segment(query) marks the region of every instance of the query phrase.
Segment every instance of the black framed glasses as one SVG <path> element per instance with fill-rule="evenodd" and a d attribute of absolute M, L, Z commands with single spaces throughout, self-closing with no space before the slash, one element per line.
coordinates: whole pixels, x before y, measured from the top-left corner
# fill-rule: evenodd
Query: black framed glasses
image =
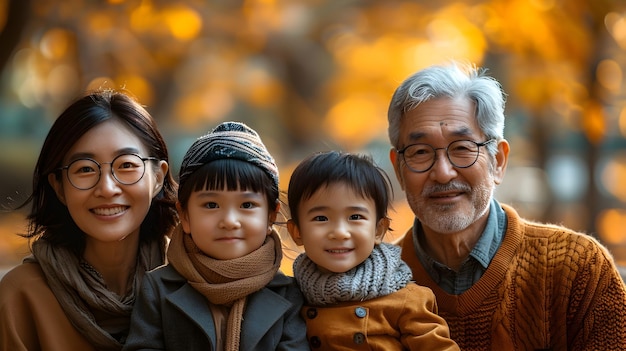
<path fill-rule="evenodd" d="M 95 187 L 101 177 L 102 169 L 102 165 L 109 164 L 112 176 L 119 183 L 125 185 L 131 185 L 140 181 L 145 173 L 145 161 L 154 161 L 159 159 L 152 157 L 144 157 L 134 154 L 122 154 L 115 157 L 111 162 L 99 163 L 95 160 L 90 158 L 82 158 L 72 161 L 69 165 L 58 168 L 58 170 L 67 170 L 66 174 L 71 185 L 80 190 L 87 190 Z"/>
<path fill-rule="evenodd" d="M 480 151 L 480 147 L 495 141 L 495 139 L 491 139 L 480 143 L 470 140 L 458 140 L 451 142 L 446 148 L 436 148 L 431 145 L 423 143 L 411 144 L 398 151 L 407 166 L 412 172 L 421 173 L 428 171 L 434 166 L 436 159 L 436 150 L 444 150 L 448 159 L 453 166 L 459 168 L 467 168 L 472 166 L 478 159 Z"/>

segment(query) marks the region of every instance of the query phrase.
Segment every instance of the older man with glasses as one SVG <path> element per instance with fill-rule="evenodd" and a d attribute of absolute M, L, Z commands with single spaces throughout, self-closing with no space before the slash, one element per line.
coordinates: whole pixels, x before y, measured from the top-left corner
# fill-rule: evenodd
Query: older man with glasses
<path fill-rule="evenodd" d="M 453 62 L 447 65 L 429 67 L 410 76 L 395 91 L 388 110 L 389 135 L 392 146 L 390 157 L 398 180 L 415 215 L 414 224 L 398 242 L 402 247 L 402 257 L 409 265 L 418 284 L 430 287 L 436 295 L 440 314 L 448 322 L 452 337 L 463 350 L 626 350 L 626 288 L 608 250 L 590 236 L 559 226 L 536 223 L 521 218 L 513 208 L 495 200 L 492 193 L 504 178 L 510 146 L 503 136 L 505 95 L 497 81 L 475 66 Z"/>

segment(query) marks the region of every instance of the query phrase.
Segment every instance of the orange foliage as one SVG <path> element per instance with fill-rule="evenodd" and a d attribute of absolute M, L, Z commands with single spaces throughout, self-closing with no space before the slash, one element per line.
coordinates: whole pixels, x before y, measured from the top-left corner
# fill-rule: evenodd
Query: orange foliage
<path fill-rule="evenodd" d="M 10 214 L 0 217 L 0 268 L 15 265 L 19 263 L 23 257 L 29 253 L 28 244 L 28 240 L 17 235 L 20 233 L 25 233 L 26 229 L 26 223 L 22 214 Z"/>
<path fill-rule="evenodd" d="M 603 108 L 599 103 L 595 102 L 589 102 L 589 104 L 587 105 L 583 115 L 583 119 L 582 123 L 584 132 L 589 140 L 594 143 L 599 143 L 604 137 L 606 133 L 606 123 Z"/>

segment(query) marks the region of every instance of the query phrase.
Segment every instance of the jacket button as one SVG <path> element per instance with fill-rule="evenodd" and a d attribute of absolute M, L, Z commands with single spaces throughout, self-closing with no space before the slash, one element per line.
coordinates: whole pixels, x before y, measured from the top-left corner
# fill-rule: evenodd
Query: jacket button
<path fill-rule="evenodd" d="M 355 309 L 355 313 L 357 317 L 362 318 L 366 317 L 367 313 L 366 309 L 362 307 L 358 307 Z"/>
<path fill-rule="evenodd" d="M 365 341 L 365 335 L 362 333 L 358 332 L 353 335 L 353 340 L 355 344 L 359 345 L 364 343 Z"/>
<path fill-rule="evenodd" d="M 312 348 L 320 348 L 321 346 L 321 341 L 318 336 L 313 336 L 309 339 L 309 343 Z"/>
<path fill-rule="evenodd" d="M 313 319 L 317 317 L 317 309 L 315 308 L 308 308 L 306 312 L 306 315 L 308 319 Z"/>

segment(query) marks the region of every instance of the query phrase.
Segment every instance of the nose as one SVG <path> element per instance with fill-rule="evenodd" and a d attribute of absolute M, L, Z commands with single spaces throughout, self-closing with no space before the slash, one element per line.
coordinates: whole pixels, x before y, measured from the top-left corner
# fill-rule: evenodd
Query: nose
<path fill-rule="evenodd" d="M 220 220 L 219 224 L 220 228 L 225 229 L 230 229 L 228 230 L 236 229 L 241 227 L 241 225 L 237 211 L 232 209 L 225 209 L 222 217 Z"/>
<path fill-rule="evenodd" d="M 95 188 L 96 192 L 96 195 L 101 196 L 108 197 L 113 196 L 121 192 L 121 188 L 119 183 L 114 177 L 110 170 L 104 170 L 102 165 L 100 169 L 100 178 L 96 184 Z"/>
<path fill-rule="evenodd" d="M 350 233 L 349 229 L 347 225 L 341 221 L 334 227 L 332 229 L 329 233 L 329 238 L 335 240 L 346 240 L 350 238 Z"/>
<path fill-rule="evenodd" d="M 439 183 L 443 184 L 447 183 L 458 175 L 457 170 L 452 164 L 449 159 L 446 152 L 447 152 L 445 148 L 439 148 L 435 150 L 435 162 L 429 174 L 431 179 Z"/>

